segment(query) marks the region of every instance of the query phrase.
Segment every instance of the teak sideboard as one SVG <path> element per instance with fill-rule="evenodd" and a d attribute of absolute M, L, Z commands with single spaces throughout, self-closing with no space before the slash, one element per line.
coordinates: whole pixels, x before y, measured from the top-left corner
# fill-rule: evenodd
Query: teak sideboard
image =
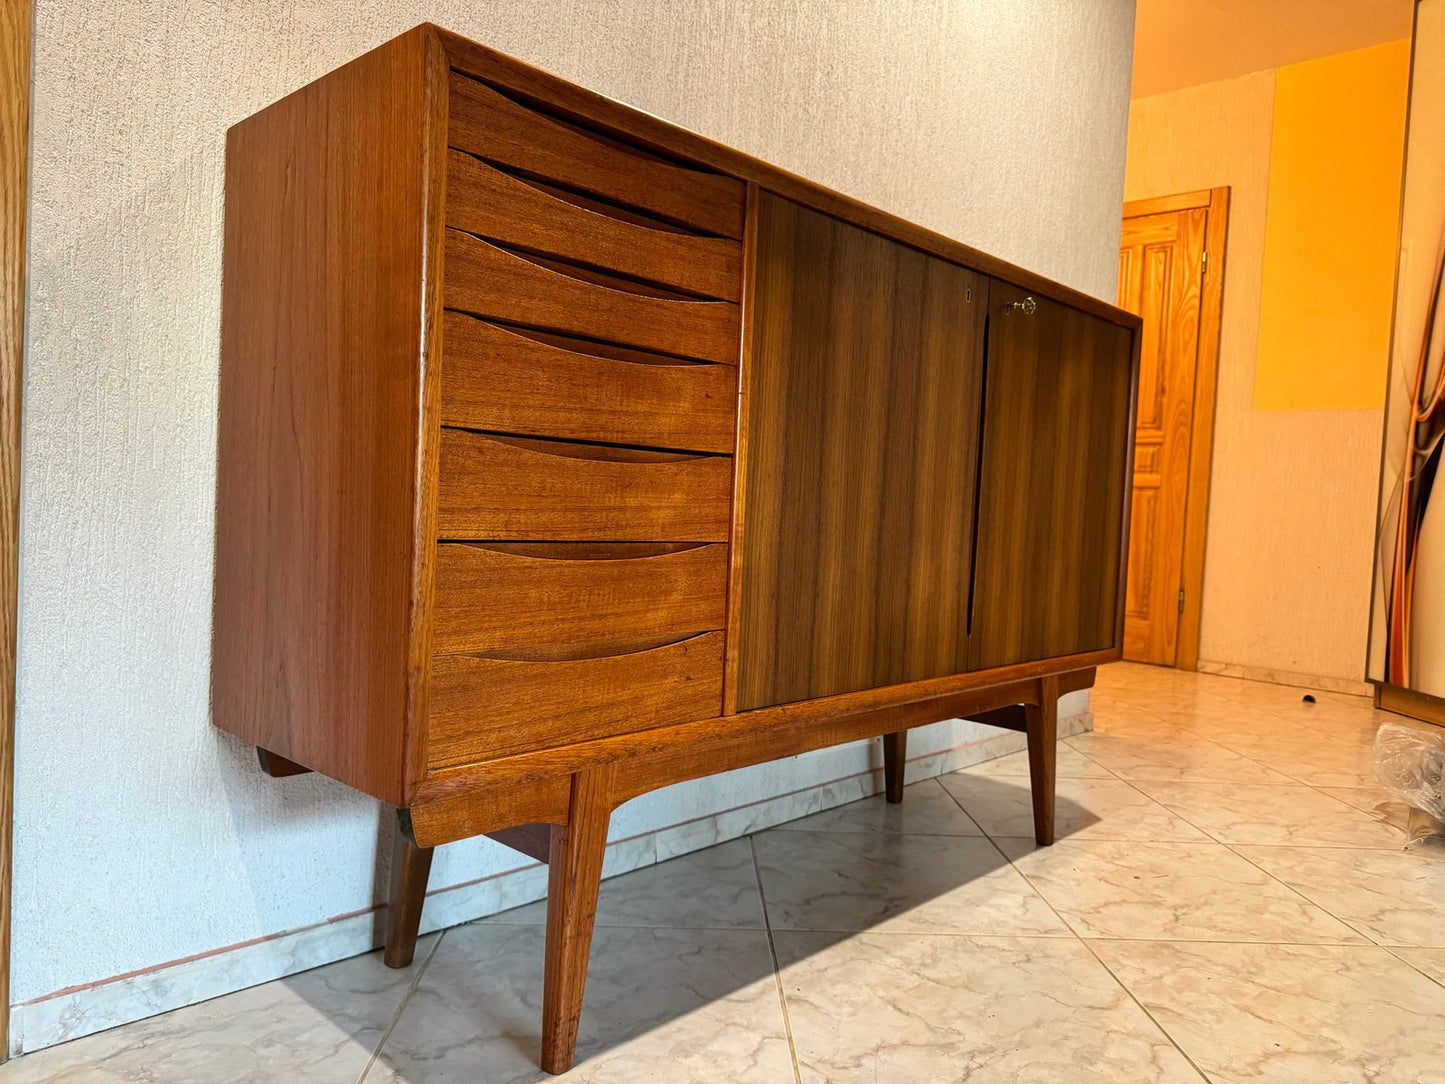
<path fill-rule="evenodd" d="M 386 960 L 404 966 L 413 952 L 433 847 L 484 833 L 550 865 L 541 1066 L 556 1073 L 572 1064 L 609 814 L 624 801 L 675 782 L 881 734 L 888 800 L 901 800 L 907 729 L 952 717 L 980 719 L 1027 732 L 1037 840 L 1052 841 L 1057 698 L 1120 656 L 1139 323 L 1123 311 L 425 24 L 236 124 L 227 135 L 213 691 L 214 723 L 254 744 L 271 775 L 320 771 L 399 810 Z"/>

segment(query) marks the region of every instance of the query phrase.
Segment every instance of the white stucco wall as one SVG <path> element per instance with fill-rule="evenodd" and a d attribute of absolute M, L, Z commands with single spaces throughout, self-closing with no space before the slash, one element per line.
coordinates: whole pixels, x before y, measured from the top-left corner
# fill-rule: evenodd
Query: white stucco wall
<path fill-rule="evenodd" d="M 216 2 L 212 0 L 41 0 L 37 5 L 28 341 L 23 469 L 13 1000 L 22 1002 L 371 907 L 381 896 L 377 845 L 390 821 L 373 802 L 314 776 L 280 783 L 260 777 L 250 750 L 212 730 L 207 719 L 224 130 L 232 123 L 389 37 L 427 19 L 1103 298 L 1114 298 L 1134 5 L 1126 0 L 687 0 L 499 0 L 489 3 Z M 630 835 L 859 770 L 868 754 L 853 749 L 771 766 L 651 796 L 621 812 L 616 829 Z M 468 880 L 517 863 L 489 842 L 448 847 L 438 856 L 433 885 Z M 958 741 L 956 725 L 919 738 L 916 749 Z"/>

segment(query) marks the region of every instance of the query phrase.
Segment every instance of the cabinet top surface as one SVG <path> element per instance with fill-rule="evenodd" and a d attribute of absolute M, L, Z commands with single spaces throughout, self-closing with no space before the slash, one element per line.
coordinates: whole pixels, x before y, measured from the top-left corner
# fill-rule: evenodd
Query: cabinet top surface
<path fill-rule="evenodd" d="M 422 23 L 400 36 L 418 38 L 426 59 L 432 87 L 446 87 L 445 68 L 471 76 L 515 98 L 567 120 L 579 121 L 656 154 L 685 161 L 749 183 L 926 252 L 995 277 L 1126 327 L 1139 328 L 1140 318 L 1109 303 L 1035 273 L 691 131 L 576 84 L 431 23 Z M 445 108 L 446 93 L 432 94 L 434 107 Z M 326 82 L 328 74 L 297 93 Z"/>

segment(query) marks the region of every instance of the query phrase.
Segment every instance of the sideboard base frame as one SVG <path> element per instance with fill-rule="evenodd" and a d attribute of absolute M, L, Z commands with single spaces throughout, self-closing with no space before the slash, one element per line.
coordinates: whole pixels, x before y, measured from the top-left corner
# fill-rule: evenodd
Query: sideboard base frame
<path fill-rule="evenodd" d="M 398 810 L 384 961 L 391 967 L 405 967 L 413 960 L 433 847 L 453 833 L 484 834 L 549 865 L 541 1067 L 550 1074 L 565 1072 L 573 1063 L 610 816 L 626 800 L 659 787 L 816 748 L 883 734 L 887 801 L 902 802 L 907 729 L 962 715 L 1026 733 L 1036 840 L 1042 847 L 1053 844 L 1058 700 L 1063 693 L 1093 686 L 1095 670 L 1091 667 L 871 711 L 828 728 L 806 720 L 793 730 L 736 734 L 699 756 L 697 751 L 666 753 L 665 746 L 621 751 L 616 759 L 597 761 L 547 781 L 523 779 L 485 793 L 472 791 L 468 811 L 452 796 L 440 818 L 432 818 L 425 806 Z M 539 793 L 547 815 L 540 823 L 518 823 L 536 812 Z M 513 822 L 505 826 L 494 823 L 498 817 Z"/>

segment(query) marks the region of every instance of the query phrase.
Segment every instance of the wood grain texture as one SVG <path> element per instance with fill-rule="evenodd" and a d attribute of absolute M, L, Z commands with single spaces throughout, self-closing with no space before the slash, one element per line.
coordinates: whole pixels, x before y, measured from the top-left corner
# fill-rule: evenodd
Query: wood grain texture
<path fill-rule="evenodd" d="M 972 673 L 782 705 L 727 716 L 634 731 L 439 769 L 431 774 L 415 794 L 412 809 L 419 839 L 434 845 L 517 823 L 553 819 L 559 798 L 554 781 L 589 767 L 609 762 L 628 763 L 622 800 L 672 783 L 946 719 L 964 717 L 1002 706 L 1024 703 L 1037 695 L 1039 676 L 1059 674 L 1061 690 L 1092 685 L 1094 667 L 1119 659 L 1119 651 L 1110 650 L 1000 668 L 987 673 Z"/>
<path fill-rule="evenodd" d="M 477 80 L 453 73 L 449 137 L 450 145 L 487 160 L 709 233 L 734 238 L 741 236 L 742 184 L 734 178 L 689 167 L 587 131 L 523 105 Z"/>
<path fill-rule="evenodd" d="M 441 421 L 448 426 L 569 440 L 592 441 L 665 449 L 726 453 L 733 451 L 738 370 L 734 366 L 680 362 L 575 339 L 544 338 L 449 311 L 444 318 L 445 356 L 442 373 Z"/>
<path fill-rule="evenodd" d="M 480 316 L 555 332 L 577 335 L 687 358 L 736 364 L 738 349 L 738 311 L 734 303 L 664 295 L 646 287 L 563 264 L 551 263 L 495 246 L 469 234 L 449 229 L 446 236 L 445 306 Z"/>
<path fill-rule="evenodd" d="M 1055 790 L 1057 747 L 1057 706 L 1059 691 L 1057 676 L 1050 675 L 1040 680 L 1037 702 L 1023 705 L 1030 776 L 1031 798 L 1037 845 L 1052 846 L 1055 832 Z"/>
<path fill-rule="evenodd" d="M 670 643 L 724 627 L 728 547 L 724 545 L 689 546 L 634 544 L 600 546 L 581 544 L 495 546 L 444 544 L 438 549 L 434 649 L 438 653 L 474 653 L 534 660 L 542 646 L 550 659 L 589 657 L 626 651 L 629 645 Z"/>
<path fill-rule="evenodd" d="M 758 208 L 761 192 L 755 183 L 747 185 L 743 246 L 743 276 L 741 306 L 743 335 L 740 347 L 737 410 L 734 453 L 732 507 L 730 536 L 723 714 L 732 715 L 738 710 L 739 633 L 742 626 L 742 581 L 749 500 L 747 485 L 749 449 L 748 433 L 753 344 L 752 330 L 755 314 L 758 220 Z"/>
<path fill-rule="evenodd" d="M 1204 247 L 1210 262 L 1205 274 L 1201 301 L 1198 354 L 1194 390 L 1194 416 L 1191 434 L 1189 485 L 1185 517 L 1185 533 L 1183 571 L 1184 606 L 1180 617 L 1176 667 L 1192 670 L 1198 667 L 1210 490 L 1211 485 L 1219 359 L 1221 339 L 1230 193 L 1228 186 L 1211 189 Z"/>
<path fill-rule="evenodd" d="M 565 1073 L 573 1064 L 611 811 L 615 804 L 613 789 L 615 769 L 608 764 L 573 776 L 566 822 L 551 829 L 544 979 L 541 1066 L 546 1073 Z"/>
<path fill-rule="evenodd" d="M 913 247 L 1015 284 L 1033 294 L 1053 299 L 1125 326 L 1138 326 L 1134 320 L 1104 301 L 815 183 L 781 168 L 570 83 L 526 63 L 441 28 L 435 28 L 454 68 L 483 80 L 515 97 L 546 102 L 549 112 L 671 159 L 729 175 Z"/>
<path fill-rule="evenodd" d="M 487 833 L 489 838 L 538 862 L 548 863 L 550 859 L 551 824 L 531 823 L 514 826 Z"/>
<path fill-rule="evenodd" d="M 12 861 L 17 633 L 20 463 L 26 282 L 26 239 L 33 14 L 31 0 L 6 0 L 0 7 L 0 63 L 3 85 L 0 89 L 0 1063 L 9 1056 L 9 1033 Z"/>
<path fill-rule="evenodd" d="M 965 269 L 763 192 L 759 199 L 755 312 L 750 359 L 746 527 L 743 544 L 737 702 L 738 710 L 945 675 L 967 668 L 967 605 L 986 280 Z"/>
<path fill-rule="evenodd" d="M 723 456 L 703 456 L 489 436 L 446 428 L 441 435 L 441 460 L 438 490 L 438 532 L 443 539 L 484 540 L 726 541 L 730 508 L 731 459 Z"/>
<path fill-rule="evenodd" d="M 427 34 L 417 31 L 389 43 L 233 127 L 228 134 L 218 455 L 213 710 L 216 725 L 395 805 L 408 798 L 407 721 L 413 699 L 412 624 L 417 586 L 417 497 L 426 322 L 428 217 L 432 213 L 426 103 Z"/>
<path fill-rule="evenodd" d="M 386 922 L 384 962 L 387 967 L 397 969 L 409 966 L 413 962 L 433 855 L 432 847 L 418 847 L 409 837 L 399 819 L 394 834 L 391 861 L 389 903 Z"/>
<path fill-rule="evenodd" d="M 1121 237 L 1119 305 L 1142 316 L 1139 379 L 1124 646 L 1126 659 L 1173 666 L 1176 660 L 1182 603 L 1186 508 L 1191 479 L 1191 437 L 1200 325 L 1207 209 L 1194 208 L 1125 218 Z"/>
<path fill-rule="evenodd" d="M 607 214 L 575 199 L 508 174 L 458 150 L 449 153 L 446 224 L 503 245 L 552 256 L 712 298 L 738 301 L 740 286 L 740 244 L 730 239 L 703 236 Z"/>
<path fill-rule="evenodd" d="M 1122 602 L 1120 547 L 1125 543 L 1125 491 L 1132 429 L 1133 339 L 1129 329 L 1038 297 L 1032 316 L 1012 306 L 1025 301 L 1025 291 L 996 281 L 991 290 L 983 449 L 980 471 L 977 550 L 969 663 L 976 670 L 1116 647 Z"/>
<path fill-rule="evenodd" d="M 722 633 L 711 632 L 676 643 L 626 654 L 553 661 L 522 661 L 466 655 L 439 655 L 433 662 L 428 756 L 433 770 L 693 720 L 717 717 L 721 710 L 722 668 Z"/>

